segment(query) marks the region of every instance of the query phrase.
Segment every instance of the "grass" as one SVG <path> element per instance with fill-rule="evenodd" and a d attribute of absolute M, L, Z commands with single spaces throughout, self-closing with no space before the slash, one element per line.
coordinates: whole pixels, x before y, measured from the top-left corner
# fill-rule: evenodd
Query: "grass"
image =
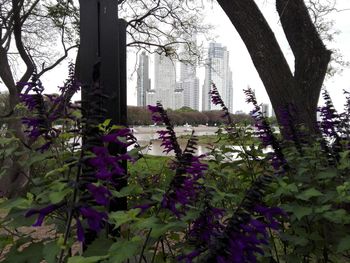
<path fill-rule="evenodd" d="M 132 174 L 134 174 L 139 171 L 146 171 L 152 174 L 158 173 L 162 168 L 164 164 L 165 166 L 171 159 L 171 157 L 165 156 L 161 156 L 143 155 L 145 156 L 133 164 L 128 165 L 128 172 Z"/>

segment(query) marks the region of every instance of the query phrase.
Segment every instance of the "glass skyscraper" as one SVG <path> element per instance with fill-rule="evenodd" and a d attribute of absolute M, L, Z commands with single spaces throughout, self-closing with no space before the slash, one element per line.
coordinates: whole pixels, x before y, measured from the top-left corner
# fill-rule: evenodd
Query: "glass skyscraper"
<path fill-rule="evenodd" d="M 233 96 L 233 92 L 232 72 L 229 66 L 229 53 L 227 50 L 227 48 L 218 43 L 210 43 L 209 45 L 208 56 L 205 67 L 205 79 L 203 87 L 202 96 L 202 111 L 213 110 L 219 110 L 220 106 L 213 105 L 210 100 L 209 92 L 211 88 L 212 83 L 215 84 L 223 100 L 231 113 L 232 111 Z"/>
<path fill-rule="evenodd" d="M 151 83 L 149 76 L 149 58 L 144 50 L 139 57 L 139 65 L 137 71 L 137 106 L 141 106 L 144 107 L 150 102 L 147 102 L 147 92 L 149 92 L 151 88 Z"/>

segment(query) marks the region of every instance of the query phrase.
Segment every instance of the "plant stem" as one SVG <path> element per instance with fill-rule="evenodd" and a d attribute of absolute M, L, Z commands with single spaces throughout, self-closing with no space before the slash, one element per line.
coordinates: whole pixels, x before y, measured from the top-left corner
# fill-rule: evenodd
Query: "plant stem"
<path fill-rule="evenodd" d="M 150 237 L 151 231 L 152 233 L 152 228 L 150 228 L 149 232 L 147 234 L 146 239 L 143 245 L 140 256 L 138 263 L 141 263 L 143 258 L 143 255 L 149 239 Z"/>
<path fill-rule="evenodd" d="M 275 240 L 273 236 L 273 234 L 270 227 L 267 229 L 269 229 L 269 233 L 271 237 L 272 242 L 275 252 L 277 263 L 280 263 L 279 257 L 278 255 L 278 251 L 276 245 Z"/>
<path fill-rule="evenodd" d="M 64 246 L 66 246 L 69 234 L 70 234 L 71 225 L 73 217 L 73 211 L 76 201 L 78 193 L 78 189 L 76 184 L 75 186 L 73 196 L 67 220 L 66 228 L 64 236 L 63 246 L 62 250 L 61 248 L 60 257 L 58 263 L 62 263 L 63 262 L 64 254 L 65 249 Z M 81 164 L 79 163 L 78 169 L 75 182 L 77 184 L 79 181 L 81 173 Z"/>
<path fill-rule="evenodd" d="M 160 242 L 160 238 L 159 238 L 156 244 L 156 247 L 155 247 L 151 262 L 152 263 L 154 263 L 155 258 L 157 250 L 158 250 L 158 246 Z"/>

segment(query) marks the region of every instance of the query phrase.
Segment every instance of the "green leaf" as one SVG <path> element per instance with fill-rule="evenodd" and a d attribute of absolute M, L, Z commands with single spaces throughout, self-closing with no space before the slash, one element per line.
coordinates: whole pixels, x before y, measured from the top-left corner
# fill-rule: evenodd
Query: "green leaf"
<path fill-rule="evenodd" d="M 46 263 L 56 263 L 56 257 L 60 251 L 60 247 L 58 246 L 57 242 L 54 241 L 46 244 L 45 245 L 43 249 L 43 254 L 44 258 L 46 261 Z"/>
<path fill-rule="evenodd" d="M 315 208 L 315 213 L 323 213 L 331 209 L 332 207 L 332 205 L 325 205 Z"/>
<path fill-rule="evenodd" d="M 339 224 L 344 223 L 349 223 L 350 218 L 349 217 L 344 209 L 338 209 L 338 210 L 326 212 L 322 216 L 331 222 Z"/>
<path fill-rule="evenodd" d="M 44 152 L 46 153 L 34 154 L 32 153 L 30 156 L 29 161 L 27 161 L 23 162 L 23 165 L 30 166 L 31 166 L 36 163 L 41 162 L 51 157 L 53 155 L 49 152 Z"/>
<path fill-rule="evenodd" d="M 101 126 L 106 127 L 110 125 L 111 121 L 111 119 L 106 119 L 101 125 Z"/>
<path fill-rule="evenodd" d="M 53 176 L 63 174 L 69 169 L 69 166 L 67 165 L 62 166 L 64 167 L 60 167 L 56 169 L 52 170 L 47 173 L 46 173 L 44 177 L 47 178 L 51 176 Z"/>
<path fill-rule="evenodd" d="M 68 188 L 64 189 L 60 191 L 56 192 L 51 192 L 49 195 L 49 199 L 51 202 L 56 204 L 57 203 L 61 202 L 65 197 L 71 193 L 72 193 L 73 190 Z"/>
<path fill-rule="evenodd" d="M 32 226 L 36 219 L 36 216 L 29 217 L 25 217 L 26 210 L 15 208 L 13 208 L 7 215 L 5 219 L 4 217 L 4 221 L 6 221 L 6 224 L 8 227 L 15 228 L 26 226 Z"/>
<path fill-rule="evenodd" d="M 12 236 L 6 235 L 1 235 L 0 238 L 0 251 L 4 249 L 7 245 L 14 243 L 12 242 L 14 241 Z"/>
<path fill-rule="evenodd" d="M 138 208 L 134 209 L 133 209 L 126 211 L 120 211 L 114 212 L 109 215 L 109 217 L 111 221 L 115 226 L 115 227 L 119 227 L 121 225 L 131 221 L 138 220 L 137 216 L 140 212 L 140 209 Z"/>
<path fill-rule="evenodd" d="M 142 230 L 146 229 L 155 228 L 162 226 L 162 224 L 158 218 L 154 216 L 147 218 L 140 218 L 138 222 L 136 222 L 134 226 L 138 229 Z"/>
<path fill-rule="evenodd" d="M 301 236 L 285 234 L 283 234 L 282 239 L 285 241 L 291 242 L 293 245 L 298 246 L 306 246 L 309 242 L 306 237 Z"/>
<path fill-rule="evenodd" d="M 6 255 L 6 261 L 4 262 L 11 263 L 37 263 L 44 259 L 43 255 L 42 254 L 44 246 L 42 243 L 32 243 L 22 251 L 18 252 L 18 245 L 12 247 L 12 248 L 9 253 L 9 254 Z"/>
<path fill-rule="evenodd" d="M 305 216 L 312 214 L 312 208 L 298 205 L 299 204 L 291 203 L 293 204 L 283 206 L 283 209 L 284 207 L 285 211 L 290 212 L 295 215 L 295 217 L 299 220 L 300 220 Z"/>
<path fill-rule="evenodd" d="M 72 257 L 68 259 L 68 263 L 93 263 L 98 262 L 102 260 L 106 259 L 109 257 L 106 255 L 104 256 L 98 256 L 86 257 L 78 256 Z"/>
<path fill-rule="evenodd" d="M 316 177 L 318 179 L 329 179 L 333 178 L 337 176 L 337 170 L 335 169 L 327 169 L 329 170 L 319 172 Z"/>
<path fill-rule="evenodd" d="M 177 221 L 177 222 L 168 223 L 158 227 L 154 228 L 152 228 L 151 237 L 156 238 L 157 238 L 163 235 L 169 231 L 181 231 L 185 229 L 187 225 L 186 224 L 186 223 L 181 221 Z"/>
<path fill-rule="evenodd" d="M 350 237 L 349 235 L 345 237 L 344 237 L 340 240 L 338 245 L 337 248 L 337 253 L 341 253 L 345 251 L 350 249 Z"/>
<path fill-rule="evenodd" d="M 286 262 L 291 263 L 299 263 L 303 261 L 301 259 L 300 256 L 292 254 L 288 254 L 287 256 L 286 254 Z"/>
<path fill-rule="evenodd" d="M 89 256 L 102 256 L 107 254 L 109 249 L 113 243 L 113 241 L 102 237 L 98 237 L 100 238 L 94 240 L 92 244 L 89 245 L 83 255 L 88 257 Z"/>
<path fill-rule="evenodd" d="M 297 195 L 296 194 L 296 198 L 302 200 L 307 201 L 311 198 L 313 197 L 317 197 L 322 195 L 322 193 L 314 188 L 309 188 L 311 189 L 308 189 L 304 191 Z"/>
<path fill-rule="evenodd" d="M 119 198 L 125 197 L 131 195 L 137 195 L 143 193 L 143 190 L 141 186 L 137 185 L 128 185 L 130 186 L 123 187 L 119 192 L 117 191 L 112 191 L 113 195 Z"/>
<path fill-rule="evenodd" d="M 114 243 L 110 249 L 109 253 L 110 257 L 110 261 L 108 262 L 115 263 L 123 263 L 128 259 L 133 256 L 137 255 L 137 252 L 139 252 L 141 248 L 143 243 L 143 239 L 140 237 L 134 237 L 130 240 L 119 240 L 115 243 Z"/>
<path fill-rule="evenodd" d="M 13 209 L 15 208 L 24 210 L 30 208 L 32 202 L 30 200 L 22 198 L 15 198 L 17 199 L 13 199 L 7 200 L 0 204 L 0 212 L 3 213 L 8 213 Z"/>

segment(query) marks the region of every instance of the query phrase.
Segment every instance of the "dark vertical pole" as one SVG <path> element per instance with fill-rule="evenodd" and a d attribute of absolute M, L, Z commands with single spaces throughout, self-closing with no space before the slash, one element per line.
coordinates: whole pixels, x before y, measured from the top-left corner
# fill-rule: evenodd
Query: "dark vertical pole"
<path fill-rule="evenodd" d="M 78 55 L 77 63 L 80 63 L 76 67 L 78 71 L 77 74 L 79 80 L 82 84 L 82 98 L 83 104 L 87 99 L 89 92 L 92 87 L 93 79 L 93 69 L 98 60 L 99 55 L 98 44 L 98 30 L 99 32 L 98 23 L 98 11 L 97 0 L 80 0 L 80 45 Z"/>
<path fill-rule="evenodd" d="M 127 125 L 127 63 L 126 42 L 126 21 L 122 19 L 118 19 L 119 29 L 119 56 L 120 82 L 119 81 L 120 89 L 120 110 L 122 114 L 121 115 L 120 123 L 124 125 Z"/>
<path fill-rule="evenodd" d="M 111 119 L 113 124 L 120 124 L 121 115 L 120 108 L 120 88 L 119 49 L 119 37 L 117 9 L 117 1 L 111 0 L 99 0 L 100 4 L 100 12 L 99 16 L 100 20 L 100 52 L 101 62 L 100 81 L 103 92 L 106 96 L 104 106 L 108 112 L 105 118 Z"/>
<path fill-rule="evenodd" d="M 87 114 L 90 104 L 98 98 L 91 96 L 96 88 L 99 86 L 103 95 L 101 104 L 106 112 L 104 116 L 99 116 L 105 119 L 111 119 L 111 124 L 126 125 L 127 119 L 126 68 L 126 23 L 122 20 L 118 20 L 118 10 L 117 1 L 113 0 L 80 0 L 80 41 L 78 73 L 79 78 L 82 83 L 82 92 L 83 110 L 86 114 L 84 117 L 88 119 L 91 117 Z M 127 208 L 126 198 L 112 200 L 110 206 L 110 211 L 123 210 Z M 109 150 L 111 155 L 115 155 L 126 152 L 126 148 L 121 148 L 115 144 L 111 144 Z M 115 180 L 118 190 L 127 184 L 126 179 L 120 180 L 121 175 L 115 175 Z M 126 172 L 127 167 L 126 163 L 122 163 Z M 98 75 L 96 79 L 96 71 Z"/>

